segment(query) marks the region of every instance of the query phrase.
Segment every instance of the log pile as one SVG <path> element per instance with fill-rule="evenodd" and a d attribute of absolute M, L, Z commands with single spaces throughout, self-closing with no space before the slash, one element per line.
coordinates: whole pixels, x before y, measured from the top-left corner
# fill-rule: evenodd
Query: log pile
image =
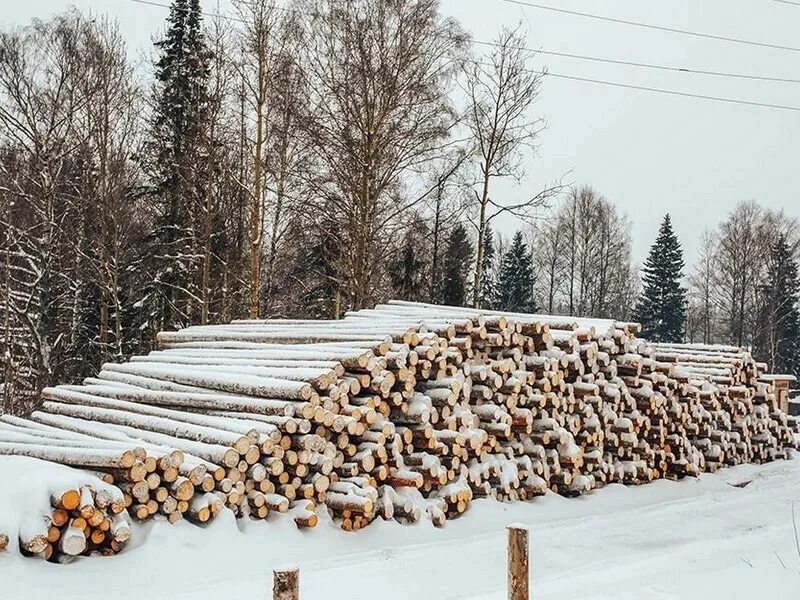
<path fill-rule="evenodd" d="M 40 557 L 53 562 L 67 562 L 78 556 L 99 554 L 104 555 L 116 554 L 124 548 L 131 534 L 130 523 L 123 493 L 117 488 L 106 483 L 94 475 L 51 462 L 13 456 L 0 458 L 0 471 L 4 476 L 3 484 L 0 488 L 0 551 L 7 549 L 13 543 L 23 555 Z"/>
<path fill-rule="evenodd" d="M 411 523 L 425 516 L 438 525 L 466 511 L 472 499 L 525 500 L 551 491 L 572 497 L 609 483 L 640 484 L 659 478 L 675 479 L 728 465 L 786 458 L 794 443 L 792 427 L 777 406 L 765 369 L 739 348 L 649 343 L 635 336 L 641 329 L 634 323 L 506 313 L 394 301 L 332 321 L 280 320 L 234 322 L 228 325 L 194 327 L 159 334 L 160 349 L 122 364 L 107 364 L 85 383 L 45 389 L 43 407 L 28 419 L 0 418 L 0 454 L 21 454 L 97 471 L 123 491 L 123 504 L 137 520 L 161 514 L 173 523 L 184 517 L 205 524 L 225 506 L 237 515 L 265 519 L 272 513 L 286 513 L 301 527 L 314 527 L 320 505 L 346 530 L 359 530 L 377 517 Z"/>
<path fill-rule="evenodd" d="M 20 531 L 19 547 L 22 553 L 31 556 L 39 556 L 53 562 L 67 562 L 77 556 L 95 554 L 106 555 L 115 554 L 122 550 L 130 538 L 130 524 L 121 494 L 116 497 L 106 489 L 96 490 L 89 486 L 84 486 L 79 489 L 70 489 L 52 496 L 52 511 L 45 517 L 44 526 Z"/>

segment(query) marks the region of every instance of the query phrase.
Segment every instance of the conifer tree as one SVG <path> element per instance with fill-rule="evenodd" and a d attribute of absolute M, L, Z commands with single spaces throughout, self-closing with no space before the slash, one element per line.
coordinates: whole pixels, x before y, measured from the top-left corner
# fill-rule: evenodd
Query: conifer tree
<path fill-rule="evenodd" d="M 442 302 L 447 305 L 462 306 L 466 304 L 468 289 L 468 276 L 472 259 L 473 249 L 469 239 L 467 230 L 463 224 L 459 223 L 452 230 L 448 238 L 443 264 L 444 278 L 442 288 Z"/>
<path fill-rule="evenodd" d="M 635 318 L 643 325 L 642 337 L 657 342 L 683 342 L 686 307 L 686 291 L 681 282 L 684 265 L 682 249 L 672 227 L 670 216 L 666 214 L 663 220 L 656 240 L 651 248 L 642 270 L 643 290 L 635 311 Z"/>
<path fill-rule="evenodd" d="M 496 253 L 493 230 L 489 224 L 487 224 L 484 235 L 484 239 L 483 254 L 481 272 L 481 287 L 479 301 L 479 308 L 492 309 L 496 307 L 497 294 Z"/>
<path fill-rule="evenodd" d="M 198 310 L 198 250 L 195 229 L 208 178 L 206 159 L 209 111 L 208 83 L 211 57 L 202 28 L 202 16 L 199 0 L 174 0 L 170 10 L 165 38 L 155 43 L 160 55 L 155 65 L 155 81 L 153 97 L 153 112 L 144 160 L 155 201 L 155 226 L 143 259 L 148 263 L 152 284 L 146 288 L 142 304 L 149 307 L 146 315 L 149 326 L 156 330 L 188 324 Z"/>
<path fill-rule="evenodd" d="M 766 282 L 761 291 L 761 305 L 759 313 L 759 325 L 754 351 L 758 359 L 767 363 L 772 372 L 800 375 L 800 291 L 800 279 L 798 279 L 798 266 L 791 253 L 785 236 L 780 234 L 771 247 L 767 267 Z"/>
<path fill-rule="evenodd" d="M 399 251 L 399 255 L 390 262 L 388 266 L 389 276 L 392 283 L 393 293 L 399 298 L 412 301 L 420 301 L 429 300 L 425 293 L 426 271 L 427 264 L 423 257 L 426 256 L 424 236 L 426 229 L 424 221 L 420 218 L 415 218 L 411 227 L 406 230 L 402 246 Z"/>
<path fill-rule="evenodd" d="M 503 256 L 502 260 L 497 288 L 497 308 L 508 311 L 530 313 L 537 310 L 534 294 L 534 275 L 531 252 L 523 237 L 522 232 L 518 231 L 513 237 L 511 246 Z"/>

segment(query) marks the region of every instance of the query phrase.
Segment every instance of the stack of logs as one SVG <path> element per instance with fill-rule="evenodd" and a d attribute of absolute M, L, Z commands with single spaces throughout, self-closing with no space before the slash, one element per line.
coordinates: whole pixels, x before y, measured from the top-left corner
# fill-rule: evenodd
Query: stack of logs
<path fill-rule="evenodd" d="M 95 490 L 88 485 L 78 489 L 70 489 L 52 497 L 52 512 L 46 516 L 47 523 L 46 531 L 42 533 L 34 532 L 27 534 L 24 530 L 20 532 L 20 551 L 29 556 L 37 555 L 54 562 L 67 562 L 77 556 L 98 553 L 103 555 L 116 554 L 124 547 L 130 536 L 130 527 L 121 494 L 116 497 L 106 489 Z M 4 543 L 8 543 L 7 535 L 4 535 Z"/>
<path fill-rule="evenodd" d="M 98 471 L 123 491 L 125 507 L 139 520 L 161 513 L 172 523 L 184 517 L 204 524 L 226 506 L 236 514 L 265 519 L 271 512 L 288 513 L 300 527 L 314 527 L 320 504 L 347 530 L 359 529 L 378 517 L 412 523 L 425 514 L 437 525 L 465 511 L 473 498 L 490 496 L 499 500 L 524 500 L 551 491 L 572 497 L 609 483 L 641 484 L 657 478 L 675 479 L 728 465 L 786 458 L 795 438 L 784 414 L 778 410 L 769 381 L 759 381 L 765 369 L 739 348 L 650 343 L 637 337 L 638 324 L 496 312 L 395 301 L 333 321 L 269 320 L 194 327 L 158 335 L 161 349 L 123 364 L 109 364 L 85 383 L 45 389 L 43 407 L 28 419 L 0 418 L 0 454 L 22 454 Z"/>

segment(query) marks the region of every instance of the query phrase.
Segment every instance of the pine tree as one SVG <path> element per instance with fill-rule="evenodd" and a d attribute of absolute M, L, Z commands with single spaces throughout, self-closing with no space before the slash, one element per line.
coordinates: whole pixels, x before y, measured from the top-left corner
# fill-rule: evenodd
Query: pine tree
<path fill-rule="evenodd" d="M 635 318 L 643 325 L 642 337 L 657 342 L 682 342 L 684 334 L 686 303 L 686 290 L 681 285 L 682 274 L 684 263 L 681 245 L 673 230 L 670 217 L 667 213 L 663 220 L 656 240 L 651 248 L 642 270 L 643 292 L 635 311 Z"/>
<path fill-rule="evenodd" d="M 448 238 L 443 264 L 444 278 L 442 288 L 442 302 L 447 305 L 465 306 L 468 290 L 468 276 L 472 259 L 473 249 L 466 229 L 463 224 L 459 223 L 452 230 Z"/>
<path fill-rule="evenodd" d="M 534 275 L 531 252 L 523 237 L 522 232 L 518 231 L 514 235 L 510 249 L 503 255 L 497 287 L 497 309 L 515 312 L 531 313 L 537 310 L 534 294 Z"/>
<path fill-rule="evenodd" d="M 155 43 L 160 55 L 155 65 L 155 78 L 153 115 L 144 159 L 150 176 L 152 191 L 156 200 L 154 230 L 143 258 L 148 263 L 152 284 L 144 290 L 148 326 L 155 330 L 183 325 L 191 321 L 197 311 L 199 254 L 195 232 L 208 178 L 205 156 L 208 146 L 209 93 L 207 89 L 212 55 L 208 49 L 202 27 L 202 14 L 198 0 L 174 0 L 170 10 L 165 38 Z M 154 260 L 147 261 L 147 255 L 155 256 Z"/>
<path fill-rule="evenodd" d="M 800 280 L 798 276 L 798 266 L 791 253 L 785 236 L 781 234 L 772 245 L 768 259 L 766 282 L 761 291 L 761 306 L 759 312 L 759 327 L 754 350 L 756 357 L 767 363 L 773 372 L 786 373 L 800 376 L 800 288 Z"/>
<path fill-rule="evenodd" d="M 494 234 L 491 226 L 487 224 L 484 235 L 484 242 L 483 255 L 481 271 L 481 288 L 479 302 L 479 308 L 491 309 L 496 308 L 497 294 L 497 280 L 495 264 L 496 260 L 496 253 L 494 239 Z"/>

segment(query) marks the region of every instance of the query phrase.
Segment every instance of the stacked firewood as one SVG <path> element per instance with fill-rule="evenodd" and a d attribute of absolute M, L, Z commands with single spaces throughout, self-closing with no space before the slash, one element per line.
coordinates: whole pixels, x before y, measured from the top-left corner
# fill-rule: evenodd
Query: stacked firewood
<path fill-rule="evenodd" d="M 130 527 L 123 499 L 115 496 L 106 489 L 95 490 L 89 486 L 84 486 L 79 489 L 69 489 L 52 497 L 52 512 L 46 516 L 46 531 L 20 531 L 20 549 L 24 554 L 40 556 L 50 561 L 65 562 L 77 556 L 98 553 L 104 555 L 117 553 L 124 547 L 130 536 Z"/>
<path fill-rule="evenodd" d="M 266 518 L 272 513 L 285 513 L 301 527 L 314 527 L 320 505 L 346 530 L 359 530 L 377 517 L 411 523 L 425 516 L 438 525 L 466 511 L 472 499 L 525 500 L 551 491 L 571 497 L 609 483 L 642 484 L 657 478 L 678 478 L 727 465 L 785 458 L 794 441 L 792 429 L 778 408 L 764 368 L 740 349 L 653 344 L 637 338 L 638 324 L 486 311 L 393 301 L 334 321 L 270 320 L 193 327 L 159 335 L 160 350 L 122 364 L 109 364 L 82 384 L 45 389 L 43 407 L 28 419 L 0 418 L 0 454 L 21 454 L 97 471 L 123 491 L 123 504 L 138 520 L 161 514 L 173 523 L 185 517 L 197 523 L 207 522 L 225 506 L 239 516 Z"/>

